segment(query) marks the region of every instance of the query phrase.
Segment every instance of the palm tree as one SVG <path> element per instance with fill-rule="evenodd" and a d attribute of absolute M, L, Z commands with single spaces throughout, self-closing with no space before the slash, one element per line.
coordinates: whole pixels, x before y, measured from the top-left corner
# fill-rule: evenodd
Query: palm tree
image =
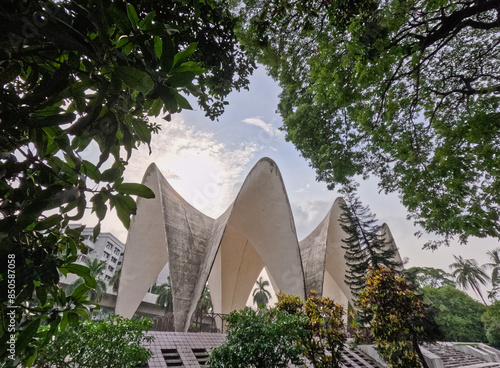
<path fill-rule="evenodd" d="M 173 301 L 171 283 L 170 276 L 168 276 L 166 283 L 159 285 L 154 285 L 151 290 L 151 292 L 158 295 L 156 303 L 170 312 L 173 311 Z"/>
<path fill-rule="evenodd" d="M 492 262 L 491 263 L 487 263 L 485 266 L 492 269 L 492 272 L 491 279 L 493 287 L 500 286 L 500 248 L 490 251 L 486 252 Z"/>
<path fill-rule="evenodd" d="M 261 307 L 265 308 L 269 302 L 270 298 L 271 300 L 271 295 L 267 289 L 266 291 L 266 287 L 270 285 L 268 281 L 263 279 L 262 277 L 259 277 L 259 279 L 256 283 L 257 287 L 254 289 L 252 294 L 253 298 L 253 303 L 258 305 L 260 309 Z"/>
<path fill-rule="evenodd" d="M 206 284 L 205 286 L 202 295 L 197 305 L 196 310 L 198 313 L 203 314 L 207 313 L 212 307 L 212 303 L 210 291 L 208 286 Z"/>
<path fill-rule="evenodd" d="M 500 294 L 500 248 L 495 249 L 487 252 L 489 257 L 492 262 L 485 264 L 486 267 L 492 269 L 491 277 L 492 283 L 492 289 L 493 290 L 489 291 L 488 297 L 493 300 L 497 298 Z"/>
<path fill-rule="evenodd" d="M 101 273 L 106 267 L 106 263 L 95 258 L 91 259 L 87 258 L 85 261 L 86 266 L 89 268 L 90 274 L 92 277 L 96 279 L 96 286 L 88 291 L 87 294 L 91 302 L 97 303 L 101 300 L 106 291 L 106 283 L 98 277 Z M 80 285 L 84 283 L 84 279 L 80 277 L 74 283 L 69 286 L 67 290 L 68 294 L 70 294 Z"/>
<path fill-rule="evenodd" d="M 119 282 L 121 274 L 121 268 L 120 268 L 116 270 L 116 271 L 113 275 L 108 281 L 108 286 L 111 286 L 113 291 L 113 292 L 117 293 L 119 288 Z"/>
<path fill-rule="evenodd" d="M 487 305 L 481 293 L 480 289 L 480 285 L 485 285 L 490 279 L 484 270 L 485 266 L 479 266 L 476 260 L 472 259 L 464 259 L 460 256 L 454 256 L 456 262 L 451 264 L 449 267 L 455 270 L 451 273 L 456 279 L 457 285 L 464 289 L 468 289 L 469 286 L 474 290 L 476 294 L 480 296 L 484 304 Z"/>

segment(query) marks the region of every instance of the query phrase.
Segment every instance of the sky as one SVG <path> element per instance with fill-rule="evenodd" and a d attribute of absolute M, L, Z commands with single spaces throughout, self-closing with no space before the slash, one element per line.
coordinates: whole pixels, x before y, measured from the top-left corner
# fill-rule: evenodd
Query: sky
<path fill-rule="evenodd" d="M 246 176 L 257 161 L 265 156 L 273 159 L 280 169 L 291 205 L 299 240 L 305 238 L 325 217 L 334 201 L 339 196 L 337 192 L 327 190 L 325 183 L 316 181 L 314 171 L 290 142 L 286 142 L 284 133 L 278 129 L 283 123 L 276 112 L 280 87 L 266 73 L 264 67 L 259 67 L 250 79 L 250 91 L 233 92 L 228 98 L 229 104 L 219 121 L 212 121 L 193 103 L 194 111 L 185 110 L 173 116 L 170 122 L 157 119 L 163 130 L 152 138 L 152 154 L 145 146 L 134 152 L 125 173 L 125 182 L 141 182 L 145 170 L 150 163 L 155 162 L 165 177 L 181 196 L 206 215 L 216 218 L 224 212 L 236 196 Z M 408 258 L 407 267 L 417 266 L 443 268 L 446 272 L 454 260 L 453 255 L 460 255 L 466 259 L 475 258 L 481 265 L 489 261 L 486 252 L 500 246 L 496 239 L 472 239 L 464 246 L 457 243 L 449 247 L 442 247 L 436 251 L 422 250 L 423 244 L 433 236 L 425 235 L 418 239 L 413 234 L 420 229 L 414 226 L 412 221 L 406 219 L 407 213 L 396 194 L 379 194 L 375 179 L 370 179 L 361 183 L 358 193 L 363 204 L 369 206 L 380 222 L 388 224 L 403 258 Z M 102 226 L 102 232 L 111 232 L 121 240 L 126 241 L 127 231 L 119 221 L 114 211 L 107 216 Z M 95 225 L 96 220 L 88 216 L 84 222 L 89 226 Z"/>

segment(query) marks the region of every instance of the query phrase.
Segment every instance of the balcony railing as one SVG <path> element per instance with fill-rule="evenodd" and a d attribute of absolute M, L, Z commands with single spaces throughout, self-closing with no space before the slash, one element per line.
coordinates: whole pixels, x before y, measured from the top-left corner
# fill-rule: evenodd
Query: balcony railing
<path fill-rule="evenodd" d="M 225 314 L 213 313 L 197 313 L 195 312 L 192 317 L 190 326 L 187 332 L 196 332 L 219 333 L 226 333 L 226 327 Z M 175 331 L 174 326 L 174 318 L 173 313 L 170 312 L 162 316 L 152 318 L 154 325 L 151 331 Z"/>

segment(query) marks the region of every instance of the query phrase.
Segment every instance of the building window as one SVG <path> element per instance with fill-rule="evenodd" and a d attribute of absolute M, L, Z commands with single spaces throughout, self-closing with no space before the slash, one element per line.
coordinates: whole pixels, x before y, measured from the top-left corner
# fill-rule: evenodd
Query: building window
<path fill-rule="evenodd" d="M 110 249 L 110 251 L 113 247 L 114 246 L 110 243 L 107 243 L 106 245 L 106 249 Z"/>
<path fill-rule="evenodd" d="M 120 262 L 118 262 L 117 266 L 118 264 L 118 266 L 122 264 L 121 260 Z"/>
<path fill-rule="evenodd" d="M 109 258 L 110 254 L 106 252 L 104 252 L 103 255 L 104 258 L 107 259 Z"/>
<path fill-rule="evenodd" d="M 114 268 L 112 266 L 108 266 L 108 270 L 112 272 L 114 272 Z"/>
<path fill-rule="evenodd" d="M 114 254 L 116 255 L 120 255 L 120 250 L 117 248 L 114 249 Z"/>
<path fill-rule="evenodd" d="M 116 263 L 117 261 L 118 260 L 114 257 L 112 257 L 111 260 L 111 262 Z"/>
<path fill-rule="evenodd" d="M 108 275 L 105 276 L 105 281 L 108 281 L 112 278 Z"/>

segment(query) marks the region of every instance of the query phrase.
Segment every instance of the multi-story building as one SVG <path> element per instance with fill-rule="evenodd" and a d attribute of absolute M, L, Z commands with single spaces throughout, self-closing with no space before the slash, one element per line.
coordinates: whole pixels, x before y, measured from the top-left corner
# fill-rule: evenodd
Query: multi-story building
<path fill-rule="evenodd" d="M 82 235 L 84 238 L 84 243 L 88 250 L 87 254 L 81 254 L 78 256 L 77 263 L 84 264 L 86 259 L 97 259 L 106 263 L 106 267 L 99 276 L 102 280 L 107 281 L 114 275 L 116 271 L 120 269 L 122 264 L 125 245 L 112 234 L 111 233 L 101 232 L 97 239 L 93 242 L 93 228 L 86 228 L 82 231 Z"/>

